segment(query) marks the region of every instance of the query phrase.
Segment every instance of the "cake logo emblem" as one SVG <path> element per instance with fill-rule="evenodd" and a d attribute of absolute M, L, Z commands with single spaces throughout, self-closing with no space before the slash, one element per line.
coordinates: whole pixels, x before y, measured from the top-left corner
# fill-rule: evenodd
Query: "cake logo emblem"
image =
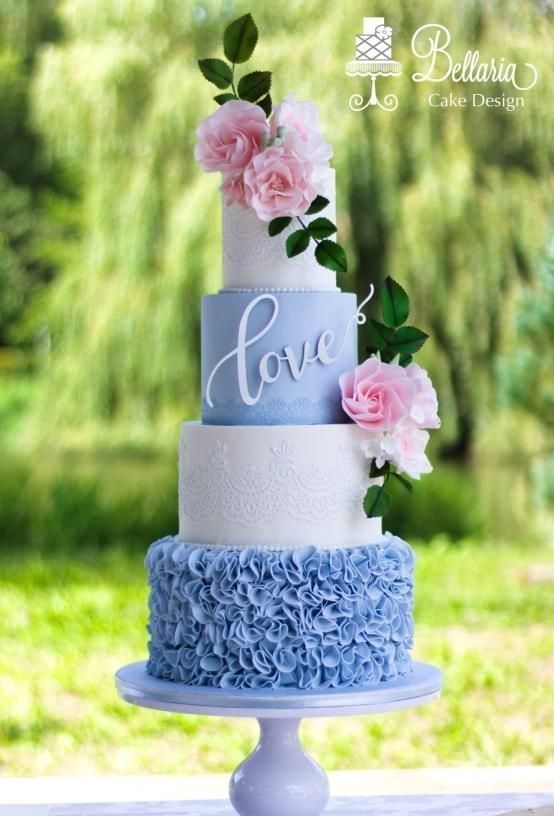
<path fill-rule="evenodd" d="M 502 107 L 509 111 L 525 107 L 524 93 L 536 86 L 539 77 L 537 67 L 531 62 L 522 63 L 512 62 L 505 58 L 492 57 L 487 61 L 482 61 L 479 50 L 467 50 L 459 62 L 451 54 L 452 37 L 445 25 L 431 23 L 420 26 L 414 33 L 411 40 L 411 52 L 420 63 L 421 70 L 413 72 L 410 78 L 415 83 L 450 83 L 448 90 L 434 90 L 428 96 L 428 106 L 435 108 Z M 355 59 L 346 63 L 346 74 L 351 77 L 368 77 L 371 82 L 369 98 L 365 99 L 361 93 L 353 94 L 348 101 L 352 111 L 362 111 L 371 106 L 394 112 L 398 106 L 398 97 L 392 93 L 385 95 L 382 101 L 378 98 L 376 85 L 378 77 L 394 77 L 401 74 L 401 63 L 392 59 L 392 42 L 393 28 L 385 24 L 385 17 L 364 17 L 363 22 L 363 32 L 355 37 Z M 472 86 L 492 82 L 502 85 L 503 93 L 490 95 L 484 91 L 473 90 Z M 456 85 L 469 86 L 469 91 L 456 92 Z M 513 89 L 513 95 L 503 92 L 510 84 Z"/>
<path fill-rule="evenodd" d="M 396 76 L 401 73 L 401 64 L 392 59 L 392 41 L 393 29 L 385 23 L 384 17 L 364 17 L 363 22 L 363 33 L 356 36 L 356 46 L 355 59 L 346 63 L 346 75 L 351 76 L 369 77 L 371 81 L 371 92 L 368 100 L 364 102 L 364 97 L 360 94 L 353 94 L 349 101 L 350 108 L 354 111 L 361 111 L 370 106 L 377 106 L 384 110 L 393 111 L 398 107 L 398 100 L 395 94 L 389 93 L 384 97 L 382 102 L 378 99 L 376 85 L 377 77 L 387 77 Z"/>

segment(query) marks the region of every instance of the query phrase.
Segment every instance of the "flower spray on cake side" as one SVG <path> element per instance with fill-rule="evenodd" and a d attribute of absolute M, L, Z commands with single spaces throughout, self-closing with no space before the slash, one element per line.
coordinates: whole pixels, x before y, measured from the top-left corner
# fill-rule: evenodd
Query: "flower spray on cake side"
<path fill-rule="evenodd" d="M 197 127 L 197 143 L 194 156 L 207 172 L 220 172 L 223 179 L 221 189 L 226 203 L 252 209 L 261 221 L 267 222 L 269 236 L 277 236 L 295 220 L 297 228 L 286 237 L 286 252 L 288 257 L 293 257 L 305 251 L 313 240 L 316 244 L 315 257 L 319 264 L 336 272 L 347 272 L 347 259 L 343 248 L 329 237 L 336 233 L 336 225 L 328 218 L 321 216 L 306 222 L 301 219 L 305 215 L 312 216 L 325 210 L 330 201 L 322 194 L 325 181 L 329 176 L 332 147 L 321 135 L 317 107 L 310 102 L 296 100 L 293 94 L 274 107 L 271 97 L 271 71 L 256 71 L 244 74 L 239 80 L 235 75 L 237 65 L 245 63 L 253 53 L 258 37 L 258 30 L 250 13 L 229 24 L 224 33 L 223 45 L 226 61 L 218 58 L 201 59 L 198 64 L 205 78 L 225 92 L 213 97 L 220 107 Z"/>
<path fill-rule="evenodd" d="M 389 508 L 391 498 L 386 486 L 391 476 L 411 492 L 413 479 L 419 479 L 421 475 L 431 472 L 432 467 L 425 452 L 429 437 L 428 429 L 439 428 L 438 403 L 436 392 L 426 371 L 413 361 L 413 356 L 423 345 L 428 337 L 422 330 L 405 324 L 410 312 L 409 298 L 404 289 L 389 276 L 384 282 L 380 295 L 382 322 L 372 319 L 367 322 L 367 350 L 370 356 L 353 370 L 341 376 L 339 380 L 343 409 L 349 417 L 368 433 L 362 444 L 362 449 L 370 462 L 369 475 L 371 479 L 379 479 L 380 483 L 370 486 L 364 499 L 364 511 L 368 517 L 384 516 Z"/>
<path fill-rule="evenodd" d="M 298 228 L 286 237 L 286 256 L 292 257 L 306 250 L 312 241 L 316 242 L 315 257 L 319 264 L 336 272 L 346 272 L 348 267 L 345 250 L 331 238 L 336 232 L 336 225 L 324 215 L 304 222 L 303 216 L 313 216 L 325 210 L 330 201 L 322 194 L 329 172 L 332 149 L 321 134 L 317 107 L 308 101 L 298 102 L 293 94 L 274 107 L 271 97 L 271 71 L 255 71 L 236 78 L 236 67 L 249 59 L 257 44 L 258 30 L 250 13 L 230 23 L 224 33 L 223 46 L 225 59 L 201 59 L 198 64 L 205 78 L 224 91 L 213 98 L 221 107 L 198 126 L 195 156 L 206 172 L 220 172 L 223 178 L 221 188 L 226 203 L 252 209 L 261 221 L 267 222 L 269 236 L 279 236 L 294 220 Z M 433 470 L 425 452 L 429 437 L 428 430 L 440 427 L 436 392 L 426 371 L 412 360 L 429 336 L 417 328 L 405 325 L 410 310 L 408 294 L 390 276 L 384 282 L 380 297 L 382 322 L 371 319 L 366 322 L 368 359 L 340 378 L 343 411 L 368 434 L 361 446 L 369 461 L 369 477 L 380 482 L 370 486 L 364 499 L 364 511 L 368 517 L 384 516 L 392 500 L 386 486 L 391 477 L 412 491 L 412 481 Z"/>

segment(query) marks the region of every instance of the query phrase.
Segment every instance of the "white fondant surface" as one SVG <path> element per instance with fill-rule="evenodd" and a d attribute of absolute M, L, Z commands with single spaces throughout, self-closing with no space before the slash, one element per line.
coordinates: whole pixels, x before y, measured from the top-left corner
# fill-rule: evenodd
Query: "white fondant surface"
<path fill-rule="evenodd" d="M 354 424 L 254 426 L 223 426 L 182 423 L 179 462 L 179 535 L 188 542 L 223 547 L 254 547 L 278 550 L 309 545 L 322 549 L 331 549 L 371 543 L 381 538 L 381 519 L 366 519 L 361 503 L 369 484 L 368 463 L 360 447 L 365 432 Z"/>
<path fill-rule="evenodd" d="M 315 245 L 313 241 L 306 251 L 292 258 L 287 258 L 285 247 L 287 235 L 301 227 L 295 218 L 290 226 L 277 236 L 270 237 L 268 233 L 268 223 L 260 220 L 253 210 L 243 208 L 236 204 L 227 205 L 222 201 L 223 277 L 223 289 L 296 288 L 322 290 L 337 290 L 335 272 L 321 266 L 316 260 L 314 255 Z M 322 195 L 329 199 L 329 205 L 315 216 L 302 216 L 303 223 L 309 223 L 313 218 L 325 217 L 336 223 L 335 183 L 334 171 L 330 170 L 329 178 L 320 185 Z"/>

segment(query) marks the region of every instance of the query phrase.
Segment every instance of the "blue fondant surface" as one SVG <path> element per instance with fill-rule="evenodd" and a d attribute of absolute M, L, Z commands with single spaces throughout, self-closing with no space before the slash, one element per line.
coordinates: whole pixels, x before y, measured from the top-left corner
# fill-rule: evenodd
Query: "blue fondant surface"
<path fill-rule="evenodd" d="M 251 293 L 222 292 L 202 298 L 202 421 L 209 424 L 321 424 L 349 421 L 342 410 L 338 379 L 341 374 L 354 368 L 357 363 L 357 324 L 353 318 L 357 308 L 355 295 L 341 292 Z M 256 402 L 250 406 L 239 389 L 239 354 L 231 354 L 238 346 L 239 327 L 245 310 L 255 299 L 261 297 L 250 313 L 245 327 L 246 344 L 260 333 L 259 338 L 245 348 L 243 357 L 245 361 L 243 383 Z M 305 364 L 300 375 L 295 377 L 285 353 L 286 348 L 301 369 L 304 357 L 316 357 L 319 338 L 325 332 L 333 332 L 328 336 L 328 356 L 338 358 L 329 364 L 318 360 Z M 267 371 L 272 382 L 261 383 L 260 367 L 266 354 L 270 354 Z M 210 376 L 216 367 L 229 353 L 231 357 L 219 367 L 212 379 L 208 401 L 207 390 Z M 273 318 L 272 326 L 264 331 Z"/>
<path fill-rule="evenodd" d="M 235 688 L 335 688 L 387 681 L 411 672 L 410 650 L 413 637 L 413 552 L 404 541 L 387 533 L 377 544 L 327 551 L 310 547 L 280 552 L 257 549 L 221 549 L 200 547 L 170 536 L 152 544 L 146 559 L 150 586 L 149 659 L 146 670 L 153 676 L 187 684 Z"/>
<path fill-rule="evenodd" d="M 291 402 L 281 399 L 275 399 L 261 402 L 253 406 L 248 406 L 241 402 L 237 403 L 231 401 L 221 404 L 216 402 L 211 409 L 205 400 L 202 401 L 203 423 L 217 425 L 225 424 L 242 425 L 297 425 L 320 424 L 342 424 L 350 421 L 342 409 L 341 402 L 335 397 L 326 396 L 314 402 L 303 396 Z"/>

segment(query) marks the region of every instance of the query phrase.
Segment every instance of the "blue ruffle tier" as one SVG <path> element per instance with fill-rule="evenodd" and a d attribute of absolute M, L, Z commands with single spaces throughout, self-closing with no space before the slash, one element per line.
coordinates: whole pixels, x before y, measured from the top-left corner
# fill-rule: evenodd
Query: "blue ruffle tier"
<path fill-rule="evenodd" d="M 352 686 L 390 680 L 411 671 L 410 651 L 413 637 L 413 553 L 408 544 L 387 532 L 378 543 L 331 551 L 307 547 L 279 552 L 259 549 L 217 549 L 188 544 L 175 537 L 166 537 L 151 546 L 146 559 L 150 585 L 149 659 L 147 669 L 153 676 L 187 684 L 233 688 L 263 688 L 286 687 L 317 689 Z"/>

